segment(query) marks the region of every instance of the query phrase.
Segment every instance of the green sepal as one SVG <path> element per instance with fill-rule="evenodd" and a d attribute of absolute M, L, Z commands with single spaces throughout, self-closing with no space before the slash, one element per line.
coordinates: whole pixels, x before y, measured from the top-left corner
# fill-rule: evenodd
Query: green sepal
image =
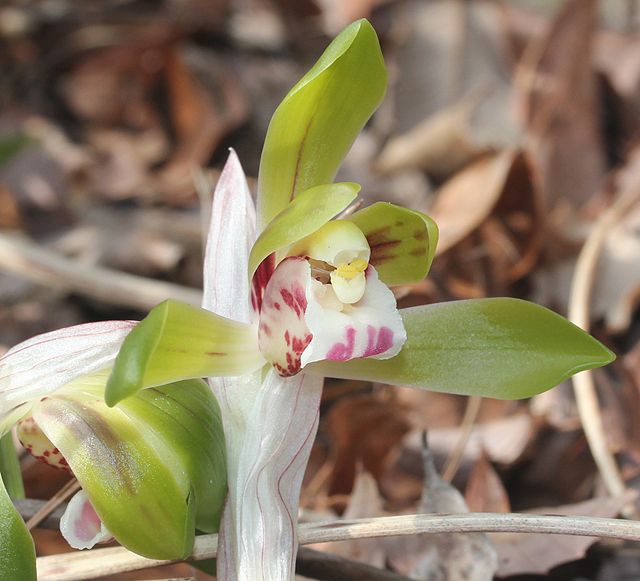
<path fill-rule="evenodd" d="M 256 329 L 252 326 L 222 317 L 203 309 L 173 300 L 167 300 L 150 311 L 149 315 L 134 328 L 125 339 L 117 357 L 106 387 L 105 400 L 111 406 L 142 389 L 181 380 L 214 376 L 236 376 L 256 370 L 265 363 L 258 349 Z"/>
<path fill-rule="evenodd" d="M 0 477 L 0 580 L 5 581 L 36 581 L 36 555 L 33 540 L 22 518 L 14 506 L 5 488 L 4 483 Z"/>
<path fill-rule="evenodd" d="M 358 184 L 346 182 L 342 183 L 326 184 L 310 188 L 293 199 L 266 227 L 259 236 L 251 250 L 249 261 L 249 276 L 252 277 L 261 262 L 271 254 L 280 250 L 315 232 L 328 221 L 344 210 L 356 198 L 360 188 Z"/>
<path fill-rule="evenodd" d="M 196 509 L 195 525 L 197 529 L 209 533 L 218 531 L 227 490 L 225 442 L 220 408 L 209 387 L 201 380 L 189 380 L 170 385 L 147 389 L 121 402 L 118 408 L 131 418 L 154 429 L 178 457 L 188 476 L 193 490 Z"/>
<path fill-rule="evenodd" d="M 39 427 L 63 455 L 106 527 L 123 546 L 146 557 L 160 559 L 183 559 L 191 553 L 197 524 L 212 531 L 217 529 L 226 491 L 226 475 L 223 433 L 219 407 L 210 390 L 201 380 L 191 380 L 148 390 L 128 399 L 115 408 L 109 408 L 104 402 L 100 385 L 104 386 L 104 377 L 84 378 L 66 387 L 53 397 L 43 399 L 33 407 L 33 416 Z"/>
<path fill-rule="evenodd" d="M 408 338 L 399 355 L 387 360 L 361 359 L 344 362 L 321 362 L 307 366 L 306 371 L 333 377 L 374 381 L 397 385 L 411 386 L 444 392 L 504 399 L 526 398 L 545 391 L 578 372 L 606 365 L 615 359 L 614 354 L 595 339 L 559 315 L 539 305 L 513 298 L 491 298 L 449 302 L 401 310 Z"/>
<path fill-rule="evenodd" d="M 286 96 L 273 115 L 267 133 L 261 159 L 258 182 L 258 227 L 260 231 L 300 193 L 315 186 L 332 182 L 340 164 L 361 129 L 382 100 L 386 90 L 387 76 L 383 58 L 375 31 L 365 19 L 353 23 L 334 39 L 317 62 Z"/>
<path fill-rule="evenodd" d="M 438 229 L 436 224 L 431 218 L 420 212 L 408 209 L 387 202 L 378 202 L 355 213 L 348 219 L 354 222 L 366 236 L 371 249 L 370 263 L 374 266 L 381 280 L 388 285 L 410 284 L 422 280 L 427 274 L 434 258 L 438 239 Z"/>

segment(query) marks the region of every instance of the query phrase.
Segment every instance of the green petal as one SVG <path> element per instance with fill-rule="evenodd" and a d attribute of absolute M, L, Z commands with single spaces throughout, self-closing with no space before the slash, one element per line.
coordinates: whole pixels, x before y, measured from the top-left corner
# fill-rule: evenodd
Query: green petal
<path fill-rule="evenodd" d="M 6 490 L 2 479 L 0 479 L 0 578 L 4 581 L 36 581 L 36 559 L 35 550 L 32 538 L 23 520 L 15 508 Z"/>
<path fill-rule="evenodd" d="M 260 164 L 258 190 L 258 226 L 260 231 L 300 193 L 315 186 L 332 182 L 338 168 L 354 140 L 384 96 L 387 78 L 384 63 L 375 31 L 366 20 L 360 20 L 347 27 L 329 46 L 314 66 L 291 90 L 274 113 L 268 129 Z"/>
<path fill-rule="evenodd" d="M 180 393 L 193 387 L 194 382 L 184 382 L 155 391 L 157 397 L 173 397 L 177 403 L 168 402 L 158 405 L 153 395 L 132 398 L 117 408 L 109 408 L 98 394 L 92 396 L 90 391 L 71 394 L 69 390 L 38 402 L 33 408 L 33 416 L 39 427 L 64 456 L 101 519 L 119 542 L 129 549 L 146 557 L 160 559 L 182 559 L 191 553 L 195 532 L 195 517 L 197 496 L 192 478 L 198 448 L 186 452 L 182 430 L 194 432 L 194 441 L 201 441 L 210 435 L 202 425 L 203 418 L 183 422 L 185 414 L 172 418 L 164 411 L 186 405 Z M 206 395 L 206 389 L 199 388 L 198 397 Z M 224 461 L 217 469 L 224 473 Z M 214 414 L 209 414 L 209 420 L 215 420 Z"/>
<path fill-rule="evenodd" d="M 265 363 L 258 350 L 256 329 L 250 325 L 230 320 L 203 309 L 169 299 L 156 307 L 127 336 L 116 359 L 112 373 L 108 381 L 105 396 L 106 403 L 111 406 L 143 389 L 180 380 L 213 376 L 233 376 L 251 372 L 261 367 Z"/>
<path fill-rule="evenodd" d="M 611 362 L 616 356 L 595 339 L 559 315 L 539 305 L 512 298 L 493 298 L 450 302 L 401 310 L 408 338 L 399 355 L 389 360 L 360 359 L 342 363 L 324 362 L 308 366 L 307 370 L 334 377 L 378 381 L 391 384 L 412 386 L 445 392 L 505 399 L 515 399 L 529 397 L 549 389 L 577 372 L 602 366 Z"/>
<path fill-rule="evenodd" d="M 249 262 L 249 276 L 252 277 L 260 263 L 272 253 L 284 248 L 294 243 L 317 230 L 327 222 L 345 209 L 356 197 L 360 189 L 360 185 L 353 183 L 336 183 L 322 185 L 311 188 L 300 194 L 285 207 L 267 226 L 256 241 L 251 251 Z"/>
<path fill-rule="evenodd" d="M 350 218 L 363 232 L 367 238 L 371 251 L 370 263 L 375 267 L 381 280 L 388 285 L 410 284 L 422 280 L 428 272 L 434 257 L 438 238 L 438 228 L 433 220 L 420 212 L 383 202 L 378 202 L 353 214 Z"/>
<path fill-rule="evenodd" d="M 208 533 L 218 530 L 227 490 L 225 443 L 220 408 L 208 385 L 198 380 L 192 380 L 145 390 L 134 397 L 128 398 L 117 407 L 138 423 L 143 423 L 158 434 L 177 456 L 187 473 L 193 490 L 196 509 L 196 528 Z"/>

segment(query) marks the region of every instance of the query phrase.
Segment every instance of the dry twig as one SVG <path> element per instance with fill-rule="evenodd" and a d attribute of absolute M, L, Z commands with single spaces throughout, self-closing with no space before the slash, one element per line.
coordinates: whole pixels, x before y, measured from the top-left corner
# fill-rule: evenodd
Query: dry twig
<path fill-rule="evenodd" d="M 37 526 L 43 521 L 63 503 L 81 488 L 80 483 L 74 478 L 68 482 L 50 499 L 41 506 L 29 519 L 26 523 L 27 528 L 30 530 Z"/>
<path fill-rule="evenodd" d="M 467 400 L 465 410 L 460 429 L 460 436 L 445 465 L 442 478 L 447 482 L 451 482 L 457 473 L 467 445 L 473 431 L 473 428 L 479 413 L 482 401 L 481 396 L 470 396 Z"/>
<path fill-rule="evenodd" d="M 640 522 L 592 517 L 571 517 L 525 514 L 466 513 L 464 514 L 438 515 L 422 514 L 305 524 L 299 526 L 299 540 L 301 545 L 355 539 L 419 534 L 489 532 L 540 533 L 609 538 L 640 541 Z M 167 561 L 146 559 L 120 547 L 41 557 L 37 559 L 38 577 L 50 581 L 77 581 L 142 569 L 167 564 Z M 216 557 L 218 535 L 204 535 L 196 538 L 192 558 L 198 560 Z"/>
<path fill-rule="evenodd" d="M 596 223 L 589 235 L 578 258 L 572 282 L 569 304 L 569 320 L 586 331 L 589 331 L 590 313 L 589 304 L 599 257 L 607 235 L 613 227 L 640 198 L 640 191 L 632 187 L 623 191 L 614 202 L 602 215 Z M 620 474 L 614 457 L 607 445 L 597 394 L 592 372 L 586 371 L 576 375 L 572 378 L 578 410 L 585 434 L 591 451 L 608 493 L 613 497 L 624 493 L 626 487 Z"/>
<path fill-rule="evenodd" d="M 20 237 L 0 233 L 0 269 L 48 286 L 75 292 L 111 304 L 148 310 L 169 297 L 199 306 L 202 294 L 198 290 L 166 282 L 146 278 L 95 266 L 82 265 Z"/>

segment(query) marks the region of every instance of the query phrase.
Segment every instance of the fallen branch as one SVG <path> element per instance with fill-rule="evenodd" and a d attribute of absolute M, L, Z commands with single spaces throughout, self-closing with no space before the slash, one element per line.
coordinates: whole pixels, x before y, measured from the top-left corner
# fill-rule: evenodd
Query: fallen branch
<path fill-rule="evenodd" d="M 640 541 L 640 522 L 592 517 L 576 517 L 515 514 L 478 513 L 443 515 L 420 514 L 320 523 L 306 523 L 299 526 L 299 540 L 301 545 L 354 539 L 422 534 L 447 533 L 496 532 L 558 534 L 607 538 Z M 41 557 L 37 559 L 38 578 L 48 581 L 78 581 L 168 564 L 169 561 L 146 559 L 119 547 Z M 196 538 L 192 558 L 198 560 L 216 557 L 218 535 L 204 535 Z"/>
<path fill-rule="evenodd" d="M 29 530 L 33 529 L 45 520 L 68 499 L 78 491 L 81 489 L 80 483 L 74 478 L 73 478 L 68 482 L 49 500 L 45 502 L 40 507 L 27 521 L 26 525 Z"/>
<path fill-rule="evenodd" d="M 606 238 L 612 228 L 640 198 L 640 190 L 636 187 L 630 187 L 622 192 L 615 201 L 601 216 L 591 231 L 579 255 L 572 282 L 569 303 L 569 319 L 575 324 L 588 332 L 590 324 L 590 302 L 598 261 Z M 592 371 L 587 371 L 575 375 L 572 379 L 576 401 L 581 422 L 593 457 L 608 493 L 612 496 L 623 494 L 626 488 L 613 454 L 608 446 Z M 624 510 L 625 517 L 631 515 Z"/>
<path fill-rule="evenodd" d="M 16 508 L 24 520 L 28 521 L 48 504 L 48 501 L 36 499 L 17 499 L 12 501 Z M 37 528 L 50 529 L 54 530 L 59 529 L 59 522 L 66 509 L 66 503 L 62 503 L 42 521 L 37 526 Z"/>
<path fill-rule="evenodd" d="M 18 236 L 0 233 L 0 270 L 14 274 L 43 285 L 76 293 L 110 304 L 136 308 L 147 311 L 167 298 L 171 298 L 199 306 L 202 294 L 198 290 L 166 282 L 133 275 L 101 267 L 80 264 Z"/>
<path fill-rule="evenodd" d="M 444 468 L 442 478 L 447 482 L 452 482 L 461 464 L 467 446 L 473 431 L 474 426 L 478 416 L 482 402 L 482 397 L 478 396 L 469 396 L 467 400 L 464 414 L 460 428 L 460 436 L 448 458 Z"/>

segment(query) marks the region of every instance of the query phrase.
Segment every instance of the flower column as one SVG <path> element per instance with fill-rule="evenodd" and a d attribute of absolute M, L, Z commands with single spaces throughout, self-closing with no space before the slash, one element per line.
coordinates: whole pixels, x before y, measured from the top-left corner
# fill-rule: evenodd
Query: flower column
<path fill-rule="evenodd" d="M 323 380 L 301 374 L 293 378 L 281 378 L 274 371 L 258 371 L 242 376 L 210 379 L 210 384 L 220 403 L 226 435 L 229 491 L 221 529 L 217 563 L 219 579 L 287 579 L 293 576 L 297 544 L 296 531 L 298 502 L 301 482 L 318 425 L 318 412 Z M 226 317 L 249 324 L 256 318 L 249 299 L 251 295 L 248 274 L 249 254 L 255 240 L 255 212 L 244 174 L 236 155 L 232 152 L 218 183 L 215 193 L 205 259 L 203 307 Z"/>

